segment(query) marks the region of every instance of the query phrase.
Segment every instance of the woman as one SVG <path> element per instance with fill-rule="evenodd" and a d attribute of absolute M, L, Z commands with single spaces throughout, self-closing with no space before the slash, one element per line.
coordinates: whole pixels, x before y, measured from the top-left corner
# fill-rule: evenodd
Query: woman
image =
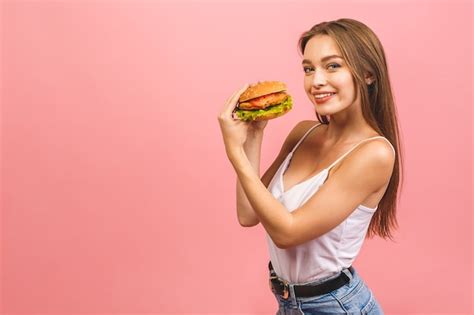
<path fill-rule="evenodd" d="M 300 122 L 290 131 L 278 155 L 260 180 L 259 174 L 260 150 L 266 121 L 249 123 L 234 119 L 232 112 L 248 83 L 231 96 L 218 116 L 227 155 L 237 174 L 237 211 L 240 225 L 248 227 L 261 223 L 266 231 L 270 257 L 270 287 L 279 304 L 279 314 L 384 314 L 375 296 L 352 266 L 365 239 L 376 234 L 383 238 L 392 239 L 392 231 L 397 227 L 396 205 L 400 171 L 399 162 L 399 131 L 384 51 L 376 35 L 364 23 L 351 19 L 339 19 L 315 25 L 302 35 L 298 44 L 303 57 L 304 89 L 315 110 L 318 121 L 305 120 Z"/>

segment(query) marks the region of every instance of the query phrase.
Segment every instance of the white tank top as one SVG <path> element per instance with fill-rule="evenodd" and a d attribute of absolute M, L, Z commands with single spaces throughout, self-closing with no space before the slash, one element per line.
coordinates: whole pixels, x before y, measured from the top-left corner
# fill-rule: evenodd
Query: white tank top
<path fill-rule="evenodd" d="M 359 252 L 364 240 L 370 221 L 378 206 L 371 208 L 359 205 L 346 220 L 324 235 L 294 247 L 285 249 L 278 248 L 266 232 L 266 236 L 272 265 L 277 275 L 282 278 L 293 283 L 301 283 L 313 281 L 331 276 L 340 273 L 342 269 L 350 267 Z M 360 144 L 371 139 L 381 138 L 389 142 L 394 152 L 392 144 L 385 138 L 381 136 L 372 137 L 361 141 L 340 157 L 328 167 L 312 177 L 297 184 L 285 191 L 283 187 L 283 175 L 287 168 L 294 152 L 299 145 L 312 130 L 322 124 L 318 123 L 307 131 L 284 160 L 269 184 L 268 189 L 272 194 L 276 198 L 291 212 L 301 206 L 316 192 L 326 179 L 330 169 Z"/>

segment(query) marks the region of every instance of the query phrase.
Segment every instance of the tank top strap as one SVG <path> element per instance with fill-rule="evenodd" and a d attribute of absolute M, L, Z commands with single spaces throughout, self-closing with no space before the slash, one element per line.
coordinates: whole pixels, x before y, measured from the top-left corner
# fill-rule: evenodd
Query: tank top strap
<path fill-rule="evenodd" d="M 304 140 L 309 133 L 318 126 L 322 124 L 323 123 L 317 123 L 317 124 L 310 128 L 301 138 L 294 147 L 291 151 L 290 154 L 294 154 L 293 153 L 296 149 Z"/>
<path fill-rule="evenodd" d="M 340 161 L 347 155 L 351 152 L 358 146 L 364 142 L 374 139 L 379 138 L 385 139 L 390 145 L 395 155 L 395 150 L 393 146 L 390 142 L 389 140 L 382 136 L 376 136 L 374 137 L 368 138 L 361 141 L 355 145 L 348 151 L 331 164 L 327 169 L 328 170 L 329 170 Z"/>

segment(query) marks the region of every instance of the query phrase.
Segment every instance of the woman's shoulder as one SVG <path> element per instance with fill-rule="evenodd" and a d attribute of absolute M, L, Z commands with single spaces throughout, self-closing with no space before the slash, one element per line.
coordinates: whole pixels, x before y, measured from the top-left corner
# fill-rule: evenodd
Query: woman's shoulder
<path fill-rule="evenodd" d="M 308 120 L 304 120 L 296 123 L 291 130 L 287 136 L 284 142 L 283 147 L 283 149 L 287 155 L 298 142 L 313 126 L 321 124 L 317 121 Z"/>
<path fill-rule="evenodd" d="M 297 141 L 303 137 L 307 132 L 314 128 L 321 128 L 319 125 L 323 124 L 318 121 L 308 120 L 304 120 L 299 122 L 298 122 L 293 129 L 292 132 L 294 132 L 296 138 L 297 138 L 296 142 Z"/>
<path fill-rule="evenodd" d="M 299 121 L 293 128 L 292 132 L 294 131 L 295 133 L 303 135 L 304 134 L 312 128 L 320 125 L 321 124 L 319 121 L 309 120 L 301 120 L 303 121 Z"/>
<path fill-rule="evenodd" d="M 319 121 L 315 120 L 302 120 L 297 123 L 297 125 L 310 127 L 321 124 Z"/>

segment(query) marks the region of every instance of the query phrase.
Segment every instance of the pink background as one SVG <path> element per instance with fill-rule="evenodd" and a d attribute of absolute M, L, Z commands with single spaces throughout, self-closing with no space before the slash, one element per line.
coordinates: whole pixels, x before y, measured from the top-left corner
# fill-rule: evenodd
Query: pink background
<path fill-rule="evenodd" d="M 266 281 L 268 254 L 262 225 L 247 229 L 238 224 L 235 206 L 235 174 L 226 157 L 216 115 L 226 99 L 244 83 L 262 80 L 285 80 L 296 106 L 286 117 L 269 122 L 263 143 L 262 174 L 276 156 L 287 132 L 300 120 L 316 118 L 303 89 L 303 75 L 296 43 L 300 34 L 318 22 L 345 17 L 359 19 L 374 30 L 384 45 L 401 125 L 405 166 L 398 215 L 400 226 L 394 242 L 375 239 L 366 241 L 355 265 L 388 314 L 472 313 L 472 53 L 472 3 L 467 1 L 403 1 L 399 2 L 325 1 L 246 1 L 235 2 L 199 1 L 1 1 L 2 118 L 1 125 L 2 313 L 220 313 L 275 314 L 277 306 Z"/>

